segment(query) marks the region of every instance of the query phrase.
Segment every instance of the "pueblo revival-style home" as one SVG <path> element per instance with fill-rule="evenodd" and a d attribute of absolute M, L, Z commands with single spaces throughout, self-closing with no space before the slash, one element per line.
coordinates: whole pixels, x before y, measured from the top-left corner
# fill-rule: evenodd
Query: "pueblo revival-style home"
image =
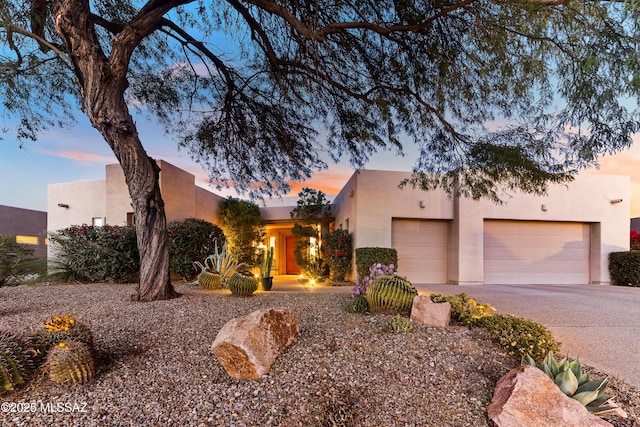
<path fill-rule="evenodd" d="M 398 251 L 398 272 L 416 283 L 484 284 L 609 284 L 608 261 L 609 252 L 629 250 L 629 206 L 630 182 L 627 176 L 605 175 L 579 175 L 571 184 L 552 186 L 545 197 L 516 193 L 502 205 L 483 200 L 450 197 L 442 190 L 426 192 L 410 188 L 399 189 L 398 185 L 409 173 L 372 170 L 357 170 L 332 202 L 333 226 L 349 230 L 353 237 L 353 247 L 392 247 Z M 106 165 L 106 180 L 50 184 L 48 190 L 48 231 L 54 231 L 74 224 L 113 225 L 132 224 L 133 214 L 123 174 L 119 165 Z M 224 198 L 195 185 L 195 176 L 160 159 L 160 184 L 168 221 L 194 217 L 217 223 L 218 208 Z M 295 239 L 291 231 L 294 223 L 289 214 L 294 206 L 260 208 L 268 226 L 265 244 L 275 248 L 274 275 L 299 274 L 293 255 Z"/>

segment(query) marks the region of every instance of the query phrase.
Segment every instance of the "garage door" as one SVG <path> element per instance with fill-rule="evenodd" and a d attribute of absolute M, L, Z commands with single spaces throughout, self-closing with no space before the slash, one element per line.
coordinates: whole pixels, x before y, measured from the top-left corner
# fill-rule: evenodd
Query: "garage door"
<path fill-rule="evenodd" d="M 590 228 L 589 224 L 569 222 L 513 221 L 485 220 L 484 225 L 484 282 L 488 284 L 588 284 L 590 280 Z"/>
<path fill-rule="evenodd" d="M 408 219 L 394 219 L 392 221 L 392 247 L 396 249 L 398 254 L 399 273 L 407 277 L 409 281 L 417 283 L 447 283 L 447 263 L 449 222 L 445 221 Z"/>

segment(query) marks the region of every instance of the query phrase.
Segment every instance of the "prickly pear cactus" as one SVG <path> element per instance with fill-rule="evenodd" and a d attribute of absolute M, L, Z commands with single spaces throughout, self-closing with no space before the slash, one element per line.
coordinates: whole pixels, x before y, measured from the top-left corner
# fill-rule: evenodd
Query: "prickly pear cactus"
<path fill-rule="evenodd" d="M 212 290 L 219 289 L 222 287 L 222 277 L 220 274 L 204 271 L 197 275 L 197 279 L 202 289 Z"/>
<path fill-rule="evenodd" d="M 77 341 L 86 345 L 89 349 L 93 350 L 94 346 L 94 338 L 91 329 L 83 323 L 76 321 L 72 315 L 63 314 L 55 316 L 44 322 L 44 327 L 36 331 L 31 335 L 31 339 L 40 356 L 40 359 L 44 359 L 51 348 L 63 341 Z"/>
<path fill-rule="evenodd" d="M 229 288 L 231 291 L 232 295 L 243 296 L 250 296 L 257 290 L 258 286 L 257 280 L 249 273 L 239 273 L 241 272 L 235 274 L 229 279 L 228 284 Z"/>
<path fill-rule="evenodd" d="M 410 282 L 399 277 L 390 275 L 382 275 L 374 279 L 367 289 L 365 296 L 371 312 L 383 312 L 410 313 L 414 297 L 419 293 Z"/>
<path fill-rule="evenodd" d="M 27 343 L 15 334 L 3 329 L 0 333 L 0 394 L 12 391 L 21 386 L 24 385 L 35 369 Z"/>

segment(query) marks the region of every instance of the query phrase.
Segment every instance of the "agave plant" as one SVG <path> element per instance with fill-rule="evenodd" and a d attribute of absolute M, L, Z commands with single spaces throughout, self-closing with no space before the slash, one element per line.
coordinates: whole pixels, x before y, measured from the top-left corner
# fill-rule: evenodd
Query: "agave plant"
<path fill-rule="evenodd" d="M 590 380 L 589 374 L 583 371 L 579 359 L 569 360 L 568 356 L 564 357 L 559 363 L 551 352 L 549 352 L 539 367 L 546 374 L 551 378 L 564 394 L 578 401 L 585 406 L 588 411 L 593 414 L 600 417 L 614 413 L 618 413 L 622 410 L 611 401 L 612 397 L 605 394 L 606 388 L 609 382 L 608 378 L 594 380 Z M 522 365 L 527 365 L 536 366 L 535 361 L 528 354 L 522 358 Z"/>
<path fill-rule="evenodd" d="M 210 255 L 204 260 L 204 264 L 196 261 L 192 264 L 202 272 L 215 272 L 221 276 L 223 281 L 224 282 L 247 264 L 243 263 L 239 263 L 237 254 L 230 254 L 227 250 L 227 243 L 226 241 L 220 249 L 218 248 L 217 239 L 214 243 L 214 254 Z"/>

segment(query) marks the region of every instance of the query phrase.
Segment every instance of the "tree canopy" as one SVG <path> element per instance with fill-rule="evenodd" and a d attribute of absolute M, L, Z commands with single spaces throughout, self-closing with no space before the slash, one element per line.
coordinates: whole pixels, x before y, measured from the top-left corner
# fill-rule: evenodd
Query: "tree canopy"
<path fill-rule="evenodd" d="M 168 249 L 164 211 L 157 180 L 158 168 L 147 156 L 128 108 L 135 107 L 154 116 L 208 172 L 215 183 L 253 194 L 286 191 L 291 180 L 303 180 L 325 165 L 321 154 L 328 150 L 333 160 L 348 157 L 355 168 L 364 166 L 371 153 L 387 148 L 401 153 L 407 143 L 419 146 L 413 177 L 406 182 L 428 190 L 439 186 L 462 195 L 500 200 L 504 189 L 544 193 L 547 183 L 568 181 L 581 168 L 595 165 L 599 156 L 629 147 L 640 123 L 637 103 L 640 82 L 638 1 L 546 0 L 309 0 L 150 0 L 146 2 L 123 0 L 0 0 L 0 96 L 5 116 L 17 118 L 16 135 L 21 141 L 36 139 L 43 129 L 65 123 L 78 105 L 109 144 L 125 173 L 138 223 L 142 263 L 141 282 L 159 270 L 168 270 Z M 156 288 L 169 279 L 163 275 L 144 288 Z"/>
<path fill-rule="evenodd" d="M 401 151 L 408 140 L 420 146 L 414 182 L 430 188 L 437 182 L 475 196 L 492 195 L 497 183 L 533 191 L 543 190 L 545 182 L 563 180 L 580 168 L 593 165 L 601 154 L 619 151 L 631 144 L 631 134 L 638 130 L 637 98 L 640 81 L 638 62 L 638 12 L 635 2 L 555 0 L 371 1 L 224 0 L 210 1 L 37 1 L 1 1 L 3 21 L 2 96 L 5 111 L 21 118 L 17 131 L 23 139 L 35 138 L 42 127 L 65 120 L 81 92 L 74 77 L 67 46 L 55 30 L 53 15 L 42 12 L 58 3 L 85 3 L 84 25 L 96 32 L 96 45 L 112 63 L 125 54 L 128 102 L 156 115 L 209 172 L 215 183 L 230 184 L 247 191 L 287 189 L 287 181 L 307 178 L 316 168 L 325 166 L 319 152 L 328 147 L 335 159 L 347 154 L 355 167 L 362 167 L 373 152 L 387 147 Z M 133 36 L 136 42 L 121 53 L 117 47 Z M 78 18 L 84 12 L 71 11 Z"/>

